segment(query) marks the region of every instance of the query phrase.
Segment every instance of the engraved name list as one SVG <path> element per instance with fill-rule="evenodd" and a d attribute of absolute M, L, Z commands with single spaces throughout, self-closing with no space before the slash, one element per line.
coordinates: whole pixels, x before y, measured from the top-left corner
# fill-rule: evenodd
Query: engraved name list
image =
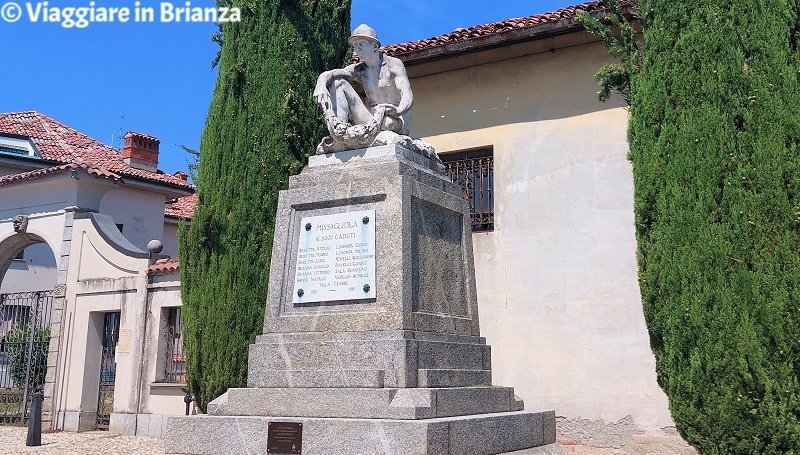
<path fill-rule="evenodd" d="M 293 298 L 293 303 L 307 303 L 344 300 L 375 299 L 375 210 L 365 210 L 336 214 L 307 217 L 301 219 Z"/>

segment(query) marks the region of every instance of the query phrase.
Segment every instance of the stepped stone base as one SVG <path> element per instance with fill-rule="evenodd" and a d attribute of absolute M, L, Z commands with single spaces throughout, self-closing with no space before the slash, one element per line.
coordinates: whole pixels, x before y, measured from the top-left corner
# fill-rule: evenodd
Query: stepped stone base
<path fill-rule="evenodd" d="M 268 422 L 302 422 L 302 455 L 394 454 L 467 455 L 496 454 L 549 444 L 555 441 L 555 413 L 522 411 L 524 406 L 511 387 L 458 387 L 454 388 L 247 388 L 231 389 L 208 405 L 208 416 L 172 417 L 168 423 L 165 443 L 166 453 L 198 454 L 266 453 Z"/>
<path fill-rule="evenodd" d="M 268 334 L 259 336 L 249 350 L 248 387 L 280 388 L 285 387 L 307 388 L 322 387 L 380 388 L 415 387 L 465 387 L 479 385 L 491 385 L 491 349 L 482 337 L 400 330 L 382 330 L 357 332 Z"/>
<path fill-rule="evenodd" d="M 489 455 L 545 445 L 555 442 L 555 416 L 553 411 L 543 412 L 516 411 L 510 412 L 416 420 L 325 418 L 231 416 L 205 416 L 171 417 L 167 429 L 164 452 L 199 455 L 267 453 L 267 426 L 270 421 L 303 423 L 302 455 Z"/>
<path fill-rule="evenodd" d="M 251 416 L 345 418 L 390 419 L 411 420 L 449 417 L 473 414 L 498 413 L 523 410 L 525 404 L 515 395 L 512 387 L 462 387 L 458 388 L 424 388 L 366 389 L 336 388 L 241 388 L 231 389 L 207 405 L 209 414 L 216 416 Z"/>

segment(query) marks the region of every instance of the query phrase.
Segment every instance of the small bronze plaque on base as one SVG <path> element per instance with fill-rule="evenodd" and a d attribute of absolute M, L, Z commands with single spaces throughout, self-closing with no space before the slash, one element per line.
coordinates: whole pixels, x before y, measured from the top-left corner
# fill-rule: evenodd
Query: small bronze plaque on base
<path fill-rule="evenodd" d="M 267 449 L 267 453 L 294 454 L 301 454 L 302 444 L 302 423 L 288 422 L 268 422 Z"/>

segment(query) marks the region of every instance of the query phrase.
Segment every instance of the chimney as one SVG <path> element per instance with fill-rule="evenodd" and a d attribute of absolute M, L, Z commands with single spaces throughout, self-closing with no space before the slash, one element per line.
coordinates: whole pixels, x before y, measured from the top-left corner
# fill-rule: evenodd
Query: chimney
<path fill-rule="evenodd" d="M 123 136 L 124 142 L 122 157 L 123 161 L 130 166 L 137 169 L 153 172 L 157 171 L 159 147 L 160 142 L 157 138 L 143 134 L 130 131 Z"/>
<path fill-rule="evenodd" d="M 188 174 L 182 171 L 177 171 L 172 175 L 175 177 L 183 181 L 187 181 L 188 183 Z"/>

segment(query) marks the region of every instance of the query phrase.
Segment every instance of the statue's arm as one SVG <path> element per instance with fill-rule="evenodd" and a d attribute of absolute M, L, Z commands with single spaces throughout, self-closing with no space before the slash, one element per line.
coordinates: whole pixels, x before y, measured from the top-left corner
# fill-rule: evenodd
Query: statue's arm
<path fill-rule="evenodd" d="M 318 77 L 317 83 L 313 94 L 315 101 L 319 104 L 321 104 L 331 97 L 327 87 L 333 81 L 338 78 L 343 78 L 351 81 L 356 78 L 355 71 L 355 65 L 351 65 L 342 69 L 335 69 L 323 72 Z"/>
<path fill-rule="evenodd" d="M 401 96 L 400 101 L 396 107 L 397 116 L 401 116 L 408 112 L 412 106 L 413 102 L 413 95 L 408 77 L 404 65 L 400 60 L 396 60 L 392 68 L 392 73 L 394 77 L 394 83 Z"/>

